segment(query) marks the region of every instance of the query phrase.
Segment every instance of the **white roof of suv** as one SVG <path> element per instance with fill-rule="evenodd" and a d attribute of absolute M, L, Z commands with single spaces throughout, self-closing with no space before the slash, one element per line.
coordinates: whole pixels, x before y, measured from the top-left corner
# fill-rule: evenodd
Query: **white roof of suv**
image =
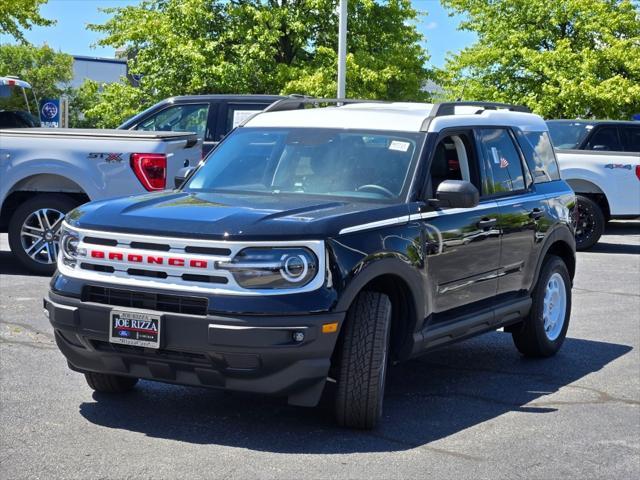
<path fill-rule="evenodd" d="M 430 117 L 435 108 L 435 104 L 421 103 L 393 102 L 395 103 L 352 103 L 340 106 L 272 111 L 258 114 L 249 119 L 244 126 L 251 127 L 302 127 L 325 128 L 356 128 L 362 130 L 386 130 L 408 132 L 421 132 L 427 118 Z M 437 132 L 445 128 L 467 126 L 511 126 L 518 127 L 525 131 L 547 131 L 548 129 L 543 119 L 539 115 L 504 109 L 485 109 L 481 106 L 465 105 L 461 104 L 454 107 L 455 114 L 436 116 L 428 123 L 428 132 Z"/>

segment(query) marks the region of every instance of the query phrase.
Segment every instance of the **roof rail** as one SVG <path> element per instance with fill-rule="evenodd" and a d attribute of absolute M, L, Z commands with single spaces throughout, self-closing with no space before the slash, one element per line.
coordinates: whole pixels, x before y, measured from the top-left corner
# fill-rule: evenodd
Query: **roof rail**
<path fill-rule="evenodd" d="M 524 113 L 531 113 L 531 110 L 525 106 L 493 102 L 471 101 L 457 101 L 455 102 L 449 102 L 435 103 L 428 117 L 424 121 L 421 127 L 421 131 L 427 131 L 430 123 L 434 118 L 444 116 L 455 115 L 455 108 L 459 106 L 478 107 L 479 109 L 473 113 L 479 114 L 487 110 L 496 110 L 500 109 Z"/>
<path fill-rule="evenodd" d="M 378 100 L 354 99 L 344 98 L 340 99 L 336 98 L 318 98 L 301 95 L 290 95 L 289 97 L 276 101 L 263 110 L 262 113 L 280 111 L 293 110 L 302 108 L 306 105 L 312 105 L 317 106 L 320 104 L 343 104 L 366 103 L 390 103 Z"/>

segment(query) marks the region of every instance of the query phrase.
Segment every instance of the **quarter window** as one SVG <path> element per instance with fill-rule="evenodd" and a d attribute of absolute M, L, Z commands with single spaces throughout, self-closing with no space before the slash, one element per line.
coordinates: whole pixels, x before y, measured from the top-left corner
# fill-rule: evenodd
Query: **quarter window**
<path fill-rule="evenodd" d="M 526 183 L 522 163 L 517 149 L 508 130 L 504 129 L 478 129 L 478 134 L 483 159 L 482 192 L 483 196 L 497 195 L 526 189 Z"/>
<path fill-rule="evenodd" d="M 518 136 L 519 142 L 529 166 L 533 173 L 533 179 L 535 183 L 542 183 L 560 179 L 559 170 L 551 142 L 547 132 L 522 132 L 518 131 Z"/>

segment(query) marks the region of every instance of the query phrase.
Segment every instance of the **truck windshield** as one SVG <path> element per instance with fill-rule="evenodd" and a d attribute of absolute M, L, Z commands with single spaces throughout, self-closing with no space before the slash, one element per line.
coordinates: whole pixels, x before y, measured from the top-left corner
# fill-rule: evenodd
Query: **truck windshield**
<path fill-rule="evenodd" d="M 186 185 L 187 191 L 232 191 L 246 193 L 260 193 L 314 195 L 376 199 L 397 199 L 408 186 L 410 173 L 418 157 L 425 134 L 417 133 L 321 129 L 313 128 L 258 128 L 240 127 L 216 149 Z"/>
<path fill-rule="evenodd" d="M 574 121 L 549 121 L 547 123 L 552 140 L 553 146 L 557 149 L 577 149 L 584 139 L 588 134 L 594 125 L 592 122 Z"/>

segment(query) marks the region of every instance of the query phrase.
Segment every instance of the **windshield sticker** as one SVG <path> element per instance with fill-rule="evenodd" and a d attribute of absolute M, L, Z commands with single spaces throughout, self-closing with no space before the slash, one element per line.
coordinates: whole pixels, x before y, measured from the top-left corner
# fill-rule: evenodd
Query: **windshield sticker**
<path fill-rule="evenodd" d="M 258 112 L 258 110 L 235 110 L 233 113 L 233 117 L 232 128 L 235 128 L 247 119 Z"/>
<path fill-rule="evenodd" d="M 494 163 L 495 164 L 497 165 L 500 164 L 500 158 L 499 153 L 496 147 L 491 147 L 491 151 Z"/>
<path fill-rule="evenodd" d="M 410 143 L 408 142 L 393 140 L 390 144 L 388 148 L 390 150 L 398 151 L 403 152 L 407 152 L 410 146 Z"/>

